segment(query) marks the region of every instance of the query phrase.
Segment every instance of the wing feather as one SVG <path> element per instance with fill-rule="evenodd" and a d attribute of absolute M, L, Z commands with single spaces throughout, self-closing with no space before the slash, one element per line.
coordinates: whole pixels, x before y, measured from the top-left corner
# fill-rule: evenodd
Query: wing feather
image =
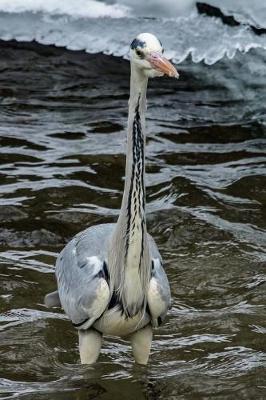
<path fill-rule="evenodd" d="M 152 275 L 149 286 L 147 300 L 148 298 L 148 304 L 151 315 L 152 320 L 152 324 L 155 328 L 162 323 L 164 319 L 171 304 L 171 297 L 169 283 L 166 275 L 161 263 L 160 259 L 157 258 L 152 260 Z"/>
<path fill-rule="evenodd" d="M 56 263 L 56 274 L 59 297 L 61 302 L 62 307 L 71 320 L 74 326 L 80 329 L 87 329 L 100 317 L 107 307 L 109 302 L 110 296 L 105 258 L 105 254 L 98 249 L 95 242 L 104 244 L 103 240 L 106 240 L 106 232 L 102 229 L 93 229 L 89 228 L 76 236 L 68 243 L 59 256 Z"/>

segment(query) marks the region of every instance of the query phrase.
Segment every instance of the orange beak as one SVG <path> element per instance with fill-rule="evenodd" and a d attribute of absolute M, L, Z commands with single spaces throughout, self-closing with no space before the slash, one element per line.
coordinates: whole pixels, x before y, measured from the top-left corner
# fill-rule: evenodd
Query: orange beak
<path fill-rule="evenodd" d="M 170 77 L 179 78 L 179 75 L 175 67 L 164 57 L 159 53 L 153 52 L 147 58 L 147 59 L 153 68 L 166 75 Z"/>

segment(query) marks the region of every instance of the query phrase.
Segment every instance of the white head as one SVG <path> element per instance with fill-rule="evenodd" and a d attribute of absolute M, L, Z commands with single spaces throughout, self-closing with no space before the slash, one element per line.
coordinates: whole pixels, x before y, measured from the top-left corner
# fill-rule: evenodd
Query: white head
<path fill-rule="evenodd" d="M 132 42 L 130 48 L 130 53 L 131 63 L 137 68 L 141 71 L 149 78 L 166 75 L 177 78 L 180 77 L 175 68 L 163 55 L 163 48 L 161 43 L 154 34 L 146 33 L 140 33 Z"/>

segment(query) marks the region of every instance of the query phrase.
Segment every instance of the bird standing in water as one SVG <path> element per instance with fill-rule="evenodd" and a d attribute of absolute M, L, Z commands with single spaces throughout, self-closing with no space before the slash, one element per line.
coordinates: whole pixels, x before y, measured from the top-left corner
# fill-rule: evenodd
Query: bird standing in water
<path fill-rule="evenodd" d="M 161 42 L 151 33 L 142 33 L 135 38 L 130 46 L 131 72 L 127 140 L 126 171 L 124 190 L 121 209 L 117 223 L 93 226 L 78 234 L 67 244 L 58 257 L 56 264 L 57 291 L 46 295 L 45 302 L 47 306 L 61 306 L 79 332 L 79 347 L 81 363 L 92 364 L 97 360 L 101 348 L 103 335 L 128 337 L 131 342 L 135 362 L 146 365 L 149 357 L 152 339 L 152 329 L 162 323 L 170 306 L 170 290 L 168 280 L 163 268 L 161 256 L 152 237 L 147 233 L 145 211 L 145 128 L 146 94 L 148 78 L 165 75 L 178 78 L 178 73 L 172 64 L 164 57 Z"/>

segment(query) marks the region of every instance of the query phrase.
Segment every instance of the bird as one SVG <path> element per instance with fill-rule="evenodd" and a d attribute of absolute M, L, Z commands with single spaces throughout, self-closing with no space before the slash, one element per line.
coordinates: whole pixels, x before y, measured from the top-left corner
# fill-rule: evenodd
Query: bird
<path fill-rule="evenodd" d="M 156 36 L 150 33 L 141 33 L 130 44 L 130 63 L 131 67 L 130 84 L 130 93 L 128 105 L 127 146 L 124 188 L 121 207 L 117 222 L 92 226 L 79 233 L 63 248 L 56 261 L 55 270 L 57 290 L 46 295 L 44 302 L 47 307 L 62 307 L 74 326 L 78 331 L 80 360 L 82 364 L 94 364 L 97 360 L 103 343 L 103 335 L 123 337 L 131 343 L 133 356 L 136 363 L 144 365 L 148 363 L 152 341 L 153 329 L 162 324 L 171 305 L 171 296 L 169 283 L 163 267 L 163 262 L 155 241 L 147 231 L 145 208 L 146 203 L 145 188 L 145 148 L 146 134 L 145 130 L 146 96 L 148 79 L 165 75 L 176 79 L 180 76 L 173 64 L 164 57 L 162 44 Z"/>

